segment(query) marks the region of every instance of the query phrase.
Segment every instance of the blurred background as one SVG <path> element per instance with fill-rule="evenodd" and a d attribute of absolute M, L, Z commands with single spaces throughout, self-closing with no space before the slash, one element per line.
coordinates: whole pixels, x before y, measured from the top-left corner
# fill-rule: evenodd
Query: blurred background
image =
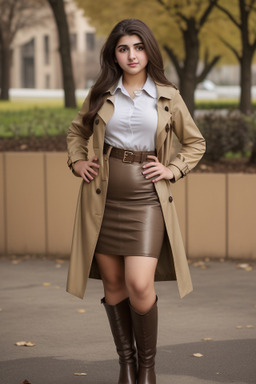
<path fill-rule="evenodd" d="M 189 256 L 198 257 L 242 257 L 251 259 L 256 257 L 256 245 L 254 231 L 256 216 L 254 200 L 256 163 L 256 28 L 256 0 L 96 0 L 0 0 L 0 233 L 0 253 L 48 253 L 69 254 L 76 197 L 81 180 L 72 178 L 66 165 L 66 134 L 69 124 L 76 115 L 89 89 L 97 78 L 100 67 L 100 52 L 106 37 L 117 22 L 125 18 L 139 18 L 147 23 L 155 35 L 162 51 L 167 77 L 178 86 L 191 114 L 195 119 L 207 142 L 207 150 L 203 160 L 187 180 L 174 187 L 183 236 Z M 197 246 L 204 237 L 205 247 Z M 218 243 L 214 232 L 219 232 Z"/>

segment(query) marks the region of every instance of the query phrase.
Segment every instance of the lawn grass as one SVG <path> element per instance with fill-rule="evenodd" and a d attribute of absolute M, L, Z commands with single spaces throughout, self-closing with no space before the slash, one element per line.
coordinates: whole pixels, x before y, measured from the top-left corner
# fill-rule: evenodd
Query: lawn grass
<path fill-rule="evenodd" d="M 63 108 L 64 104 L 63 100 L 59 99 L 48 99 L 42 98 L 44 99 L 15 99 L 8 101 L 1 101 L 0 99 L 0 112 L 3 111 L 18 111 L 28 109 L 32 109 L 36 108 L 40 109 L 57 108 Z M 83 100 L 84 99 L 78 99 L 77 102 L 78 108 L 80 108 L 82 104 Z"/>
<path fill-rule="evenodd" d="M 39 137 L 63 135 L 66 135 L 68 127 L 81 107 L 83 100 L 81 99 L 77 100 L 78 106 L 76 109 L 63 108 L 63 99 L 14 99 L 10 101 L 0 101 L 0 138 L 19 138 L 31 136 Z M 208 100 L 200 101 L 196 100 L 196 109 L 212 110 L 213 111 L 221 108 L 230 109 L 238 107 L 238 100 Z M 256 110 L 256 100 L 253 104 Z"/>
<path fill-rule="evenodd" d="M 70 108 L 63 108 L 63 102 L 60 100 L 34 100 L 20 100 L 16 101 L 0 102 L 0 138 L 19 138 L 31 136 L 40 137 L 50 136 L 65 135 L 70 124 L 76 115 L 81 106 L 82 102 L 79 99 L 78 108 L 74 109 Z"/>

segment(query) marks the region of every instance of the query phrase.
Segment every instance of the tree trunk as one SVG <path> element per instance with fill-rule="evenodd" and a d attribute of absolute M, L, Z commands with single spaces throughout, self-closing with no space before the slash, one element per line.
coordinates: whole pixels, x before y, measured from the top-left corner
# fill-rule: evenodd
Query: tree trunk
<path fill-rule="evenodd" d="M 244 0 L 239 0 L 239 4 L 241 21 L 241 34 L 242 52 L 242 56 L 240 62 L 241 67 L 240 72 L 241 70 L 240 83 L 241 88 L 240 103 L 240 109 L 242 113 L 246 114 L 250 114 L 252 110 L 251 95 L 251 87 L 252 81 L 251 68 L 253 53 L 253 49 L 250 43 L 249 34 L 250 36 L 249 25 L 249 15 L 250 13 L 248 9 Z"/>
<path fill-rule="evenodd" d="M 252 112 L 251 91 L 252 76 L 251 73 L 251 64 L 252 59 L 250 54 L 244 52 L 244 53 L 241 59 L 240 73 L 240 85 L 241 89 L 240 102 L 239 108 L 242 113 L 247 115 L 251 113 Z"/>
<path fill-rule="evenodd" d="M 0 59 L 1 61 L 0 66 L 1 70 L 0 85 L 1 90 L 0 99 L 3 100 L 9 100 L 9 96 L 10 78 L 10 59 L 11 55 L 10 53 L 10 49 L 4 47 L 4 45 L 0 43 Z"/>
<path fill-rule="evenodd" d="M 194 19 L 189 19 L 187 25 L 187 29 L 183 31 L 183 36 L 185 47 L 185 57 L 184 64 L 180 78 L 180 88 L 181 94 L 192 116 L 194 115 L 195 106 L 194 95 L 197 83 L 197 71 L 199 59 L 199 48 L 198 31 L 196 27 Z"/>
<path fill-rule="evenodd" d="M 52 9 L 56 23 L 58 31 L 59 41 L 59 49 L 61 58 L 62 70 L 63 85 L 65 97 L 65 107 L 76 108 L 75 89 L 74 79 L 73 75 L 70 44 L 69 30 L 63 0 L 47 0 Z"/>
<path fill-rule="evenodd" d="M 195 108 L 195 104 L 194 95 L 196 86 L 193 78 L 190 73 L 184 73 L 182 77 L 180 79 L 180 91 L 182 96 L 189 111 L 192 117 L 194 114 Z"/>

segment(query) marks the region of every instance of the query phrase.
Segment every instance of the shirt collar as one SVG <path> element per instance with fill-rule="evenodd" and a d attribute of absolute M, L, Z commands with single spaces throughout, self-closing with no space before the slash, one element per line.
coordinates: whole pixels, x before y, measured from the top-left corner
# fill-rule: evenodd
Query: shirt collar
<path fill-rule="evenodd" d="M 150 76 L 148 74 L 147 79 L 142 89 L 150 96 L 153 98 L 157 99 L 157 91 L 156 86 L 154 82 Z M 116 86 L 110 92 L 113 96 L 117 91 L 119 89 L 124 92 L 122 93 L 127 93 L 124 88 L 123 85 L 122 80 L 122 76 L 121 76 Z"/>

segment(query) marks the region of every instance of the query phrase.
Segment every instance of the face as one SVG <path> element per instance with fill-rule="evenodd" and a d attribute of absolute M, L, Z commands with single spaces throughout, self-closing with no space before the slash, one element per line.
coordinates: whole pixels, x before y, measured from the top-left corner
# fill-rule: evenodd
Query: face
<path fill-rule="evenodd" d="M 136 75 L 142 72 L 145 72 L 148 61 L 148 58 L 142 40 L 136 35 L 126 35 L 120 38 L 115 49 L 115 56 L 118 63 L 121 68 L 125 74 L 132 75 Z"/>

